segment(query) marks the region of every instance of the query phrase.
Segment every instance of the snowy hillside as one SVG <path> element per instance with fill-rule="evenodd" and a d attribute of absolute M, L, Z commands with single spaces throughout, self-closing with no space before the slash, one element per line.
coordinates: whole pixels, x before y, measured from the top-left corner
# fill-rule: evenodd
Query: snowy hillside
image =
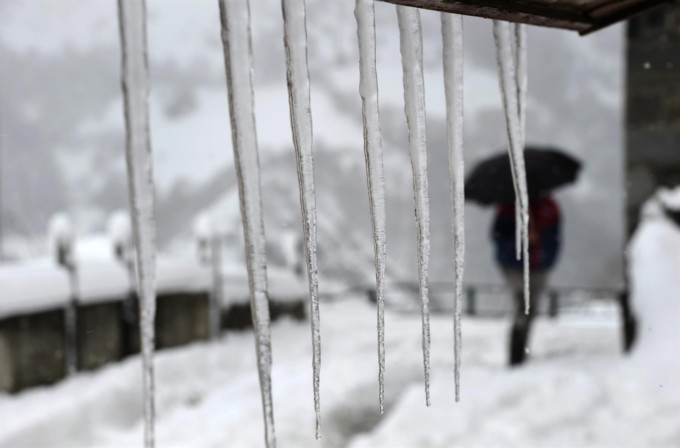
<path fill-rule="evenodd" d="M 119 82 L 119 59 L 115 3 L 78 0 L 24 2 L 11 0 L 0 5 L 0 61 L 10 69 L 0 71 L 0 87 L 8 98 L 3 103 L 3 126 L 13 131 L 3 135 L 7 166 L 15 167 L 4 175 L 8 190 L 15 192 L 7 200 L 9 230 L 39 238 L 49 213 L 65 208 L 74 213 L 81 231 L 101 228 L 109 211 L 127 205 L 122 145 L 123 128 Z M 528 141 L 560 145 L 583 158 L 586 166 L 581 183 L 561 195 L 566 219 L 565 261 L 554 280 L 561 285 L 610 285 L 619 283 L 622 225 L 620 141 L 622 66 L 621 30 L 614 28 L 584 39 L 565 32 L 531 28 L 529 34 L 530 62 Z M 152 82 L 152 134 L 158 182 L 159 238 L 164 245 L 188 235 L 195 215 L 224 201 L 235 193 L 222 54 L 216 1 L 198 0 L 189 7 L 181 0 L 151 0 L 148 5 Z M 352 1 L 308 1 L 312 95 L 320 222 L 319 243 L 327 258 L 321 268 L 340 274 L 341 260 L 354 260 L 356 250 L 370 256 L 370 229 L 363 157 L 356 32 Z M 282 229 L 299 231 L 298 196 L 288 118 L 280 1 L 261 0 L 253 14 L 257 113 L 262 156 L 267 231 L 275 243 Z M 415 279 L 415 229 L 395 10 L 390 4 L 376 4 L 379 82 L 386 162 L 388 269 Z M 466 20 L 466 154 L 469 164 L 505 146 L 505 138 L 489 22 L 477 19 Z M 439 15 L 423 12 L 433 247 L 449 248 L 449 192 L 446 156 Z M 487 280 L 493 275 L 487 232 L 489 211 L 468 207 L 468 279 Z M 449 279 L 451 254 L 441 249 L 432 253 L 432 279 Z"/>

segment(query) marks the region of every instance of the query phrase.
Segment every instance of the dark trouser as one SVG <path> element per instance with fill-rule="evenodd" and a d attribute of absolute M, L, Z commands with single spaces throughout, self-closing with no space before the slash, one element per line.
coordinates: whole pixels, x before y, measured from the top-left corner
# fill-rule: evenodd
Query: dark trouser
<path fill-rule="evenodd" d="M 525 311 L 524 294 L 523 272 L 519 270 L 504 270 L 504 274 L 513 294 L 515 305 L 514 318 L 510 336 L 510 343 L 509 364 L 512 366 L 522 364 L 526 357 L 531 324 L 535 315 L 537 314 L 541 296 L 545 287 L 547 276 L 547 271 L 535 271 L 530 273 L 530 311 L 527 315 Z"/>

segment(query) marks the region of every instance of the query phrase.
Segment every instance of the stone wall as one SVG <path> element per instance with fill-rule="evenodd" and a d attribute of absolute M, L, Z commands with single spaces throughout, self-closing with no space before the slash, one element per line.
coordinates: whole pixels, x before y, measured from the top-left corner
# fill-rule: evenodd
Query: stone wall
<path fill-rule="evenodd" d="M 62 308 L 0 319 L 0 392 L 15 392 L 35 386 L 52 384 L 64 378 L 67 374 L 65 355 L 66 344 L 65 327 L 65 313 Z M 112 298 L 98 303 L 82 304 L 77 308 L 77 358 L 79 371 L 93 370 L 139 352 L 139 330 L 136 318 L 130 319 L 122 298 Z M 155 324 L 157 349 L 176 347 L 209 338 L 209 292 L 159 294 Z M 240 301 L 224 308 L 222 316 L 222 329 L 229 330 L 253 328 L 249 303 Z M 298 320 L 306 319 L 306 301 L 302 298 L 298 301 L 279 301 L 272 299 L 270 306 L 271 319 L 274 321 L 285 316 Z M 136 306 L 136 299 L 132 298 L 131 306 Z"/>
<path fill-rule="evenodd" d="M 634 18 L 629 22 L 627 32 L 627 119 L 626 128 L 627 150 L 627 207 L 628 229 L 631 234 L 638 222 L 640 205 L 660 186 L 674 186 L 680 184 L 680 3 L 658 8 Z"/>
<path fill-rule="evenodd" d="M 66 373 L 65 359 L 64 310 L 51 310 L 24 316 L 16 316 L 0 321 L 0 391 L 15 392 L 30 387 L 55 383 L 64 377 Z"/>

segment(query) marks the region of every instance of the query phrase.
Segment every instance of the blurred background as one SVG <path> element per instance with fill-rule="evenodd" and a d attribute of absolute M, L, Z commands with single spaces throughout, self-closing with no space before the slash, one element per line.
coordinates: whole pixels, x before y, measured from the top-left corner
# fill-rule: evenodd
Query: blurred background
<path fill-rule="evenodd" d="M 647 380 L 646 362 L 631 363 L 620 347 L 631 348 L 629 311 L 625 248 L 638 225 L 641 206 L 660 186 L 673 187 L 680 181 L 680 55 L 680 7 L 670 5 L 583 38 L 572 32 L 528 27 L 529 73 L 527 144 L 558 146 L 584 163 L 579 181 L 556 194 L 563 216 L 562 253 L 540 307 L 554 319 L 538 318 L 528 365 L 515 371 L 506 368 L 507 319 L 513 304 L 495 260 L 490 236 L 494 209 L 466 206 L 466 304 L 463 403 L 453 405 L 451 339 L 452 274 L 450 189 L 439 13 L 422 11 L 432 238 L 431 264 L 435 407 L 427 411 L 422 398 L 415 219 L 395 6 L 376 1 L 377 53 L 387 198 L 388 413 L 377 414 L 373 244 L 365 175 L 356 29 L 352 1 L 307 0 L 318 217 L 324 356 L 322 403 L 326 433 L 319 446 L 680 446 L 680 428 L 667 417 L 680 410 L 678 383 Z M 138 359 L 134 354 L 138 348 L 135 319 L 129 231 L 115 213 L 128 208 L 117 13 L 115 1 L 71 0 L 0 1 L 0 316 L 0 357 L 8 367 L 0 375 L 2 422 L 0 446 L 139 446 L 142 440 Z M 262 435 L 252 335 L 234 330 L 248 326 L 247 287 L 217 0 L 148 0 L 151 130 L 155 165 L 159 259 L 159 349 L 159 422 L 159 446 L 261 446 Z M 313 446 L 311 364 L 298 185 L 289 119 L 280 1 L 259 0 L 252 5 L 256 108 L 273 316 L 284 318 L 274 326 L 274 383 L 279 435 L 283 446 Z M 506 147 L 507 137 L 499 90 L 491 21 L 465 17 L 465 157 L 468 168 Z M 77 355 L 53 339 L 65 332 L 59 307 L 78 294 Z M 648 349 L 662 357 L 677 355 L 679 334 L 670 330 L 663 349 Z M 674 199 L 671 192 L 651 214 L 661 220 Z M 50 387 L 66 374 L 69 356 L 78 358 L 75 375 Z M 59 259 L 60 243 L 74 246 L 71 263 Z M 219 298 L 218 324 L 208 323 L 215 298 Z M 652 331 L 644 319 L 637 334 Z"/>

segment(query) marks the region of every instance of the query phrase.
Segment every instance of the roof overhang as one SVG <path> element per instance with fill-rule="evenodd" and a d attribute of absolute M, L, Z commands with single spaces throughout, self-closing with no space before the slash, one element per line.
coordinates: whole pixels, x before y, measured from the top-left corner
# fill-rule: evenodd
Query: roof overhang
<path fill-rule="evenodd" d="M 637 14 L 662 4 L 668 3 L 672 0 L 379 0 L 391 3 L 433 10 L 541 26 L 573 30 L 584 35 L 629 18 Z"/>

